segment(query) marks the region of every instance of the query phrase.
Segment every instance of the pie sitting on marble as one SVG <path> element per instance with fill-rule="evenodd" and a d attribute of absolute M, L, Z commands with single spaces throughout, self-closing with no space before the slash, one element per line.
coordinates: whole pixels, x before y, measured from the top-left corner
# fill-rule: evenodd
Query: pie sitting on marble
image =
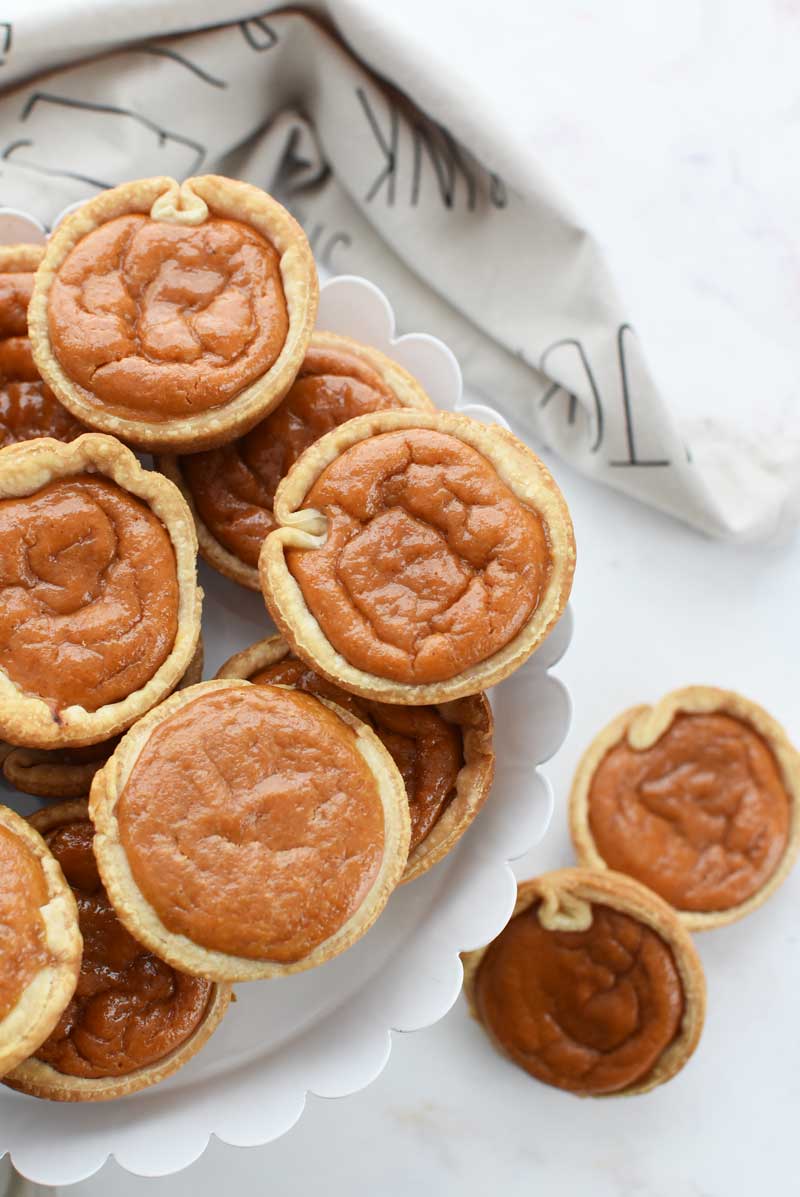
<path fill-rule="evenodd" d="M 264 538 L 275 526 L 272 510 L 276 487 L 303 450 L 324 434 L 348 420 L 368 412 L 395 407 L 429 411 L 434 407 L 417 381 L 399 365 L 375 349 L 334 333 L 315 331 L 295 382 L 276 410 L 244 436 L 216 450 L 179 457 L 160 457 L 157 466 L 180 486 L 195 516 L 200 553 L 219 572 L 254 590 L 259 591 L 258 557 Z"/>
<path fill-rule="evenodd" d="M 132 452 L 112 437 L 87 433 L 68 444 L 45 438 L 15 444 L 0 452 L 0 735 L 9 744 L 48 749 L 98 744 L 121 731 L 174 690 L 193 657 L 199 636 L 201 594 L 196 583 L 196 537 L 192 517 L 178 489 L 160 474 L 144 470 Z"/>
<path fill-rule="evenodd" d="M 29 818 L 59 864 L 77 900 L 78 916 L 84 944 L 77 987 L 50 1035 L 3 1080 L 11 1087 L 36 1097 L 64 1101 L 106 1100 L 136 1092 L 173 1074 L 204 1045 L 224 1015 L 231 998 L 230 987 L 180 973 L 144 949 L 119 922 L 103 888 L 92 849 L 93 830 L 85 801 L 71 801 L 42 810 Z"/>
<path fill-rule="evenodd" d="M 27 312 L 32 292 L 35 272 L 44 254 L 44 246 L 35 244 L 0 245 L 0 448 L 21 441 L 40 436 L 47 436 L 66 441 L 71 440 L 86 430 L 58 401 L 51 391 L 42 381 L 34 363 L 28 332 Z"/>
<path fill-rule="evenodd" d="M 389 753 L 372 730 L 344 710 L 297 690 L 215 679 L 172 696 L 133 726 L 93 782 L 89 810 L 96 829 L 95 850 L 103 882 L 120 920 L 141 943 L 179 970 L 220 981 L 251 980 L 297 972 L 320 964 L 346 949 L 372 925 L 402 876 L 409 850 L 409 814 L 403 781 Z"/>
<path fill-rule="evenodd" d="M 16 813 L 0 805 L 0 994 L 0 1077 L 32 1054 L 51 1033 L 76 988 L 82 950 L 76 903 L 58 865 L 39 834 Z"/>
<path fill-rule="evenodd" d="M 685 926 L 697 931 L 730 923 L 760 906 L 788 876 L 800 846 L 800 757 L 781 726 L 759 706 L 738 694 L 710 687 L 694 686 L 668 694 L 653 706 L 632 707 L 610 723 L 589 746 L 576 771 L 570 798 L 571 834 L 581 863 L 625 872 L 650 887 L 677 910 Z"/>
<path fill-rule="evenodd" d="M 701 964 L 691 938 L 670 906 L 637 882 L 609 870 L 563 869 L 520 884 L 512 919 L 496 939 L 485 948 L 464 954 L 464 988 L 471 1010 L 499 1050 L 541 1082 L 584 1096 L 643 1094 L 671 1078 L 684 1066 L 699 1042 L 705 1011 L 705 982 Z"/>
<path fill-rule="evenodd" d="M 177 452 L 208 449 L 244 434 L 273 409 L 292 385 L 308 345 L 316 316 L 318 285 L 313 256 L 302 228 L 276 200 L 250 184 L 208 174 L 179 183 L 163 177 L 132 181 L 99 194 L 66 218 L 53 233 L 37 273 L 28 317 L 35 362 L 44 380 L 77 420 L 143 449 Z"/>
<path fill-rule="evenodd" d="M 262 587 L 269 611 L 294 652 L 327 679 L 362 697 L 413 705 L 436 703 L 480 692 L 510 674 L 529 657 L 558 621 L 569 595 L 576 556 L 572 527 L 565 501 L 547 469 L 525 445 L 503 429 L 446 412 L 381 411 L 348 421 L 308 447 L 277 488 L 274 507 L 277 528 L 267 536 L 259 556 Z"/>
<path fill-rule="evenodd" d="M 494 772 L 493 727 L 492 711 L 483 693 L 437 706 L 416 707 L 398 706 L 355 697 L 324 679 L 291 653 L 288 645 L 277 635 L 258 642 L 229 659 L 216 674 L 221 678 L 243 678 L 256 684 L 285 685 L 332 700 L 372 728 L 392 756 L 403 778 L 409 805 L 411 828 L 409 856 L 402 882 L 410 881 L 428 870 L 451 850 L 475 817 L 488 796 Z"/>
<path fill-rule="evenodd" d="M 21 792 L 49 799 L 69 799 L 87 797 L 94 775 L 105 763 L 119 742 L 119 735 L 108 740 L 84 747 L 45 750 L 0 743 L 0 765 L 5 780 Z M 202 681 L 203 661 L 203 641 L 201 636 L 190 664 L 175 689 L 179 690 Z"/>

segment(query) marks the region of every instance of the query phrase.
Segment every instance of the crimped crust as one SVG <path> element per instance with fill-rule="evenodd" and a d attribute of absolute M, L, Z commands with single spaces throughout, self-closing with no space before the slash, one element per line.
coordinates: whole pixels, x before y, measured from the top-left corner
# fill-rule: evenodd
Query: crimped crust
<path fill-rule="evenodd" d="M 281 482 L 276 493 L 274 512 L 279 525 L 263 542 L 259 563 L 261 586 L 269 612 L 293 651 L 330 680 L 359 696 L 397 703 L 423 705 L 452 700 L 489 689 L 522 665 L 555 626 L 568 600 L 575 564 L 575 542 L 570 516 L 561 492 L 544 464 L 513 434 L 497 426 L 485 426 L 465 416 L 444 412 L 427 413 L 384 411 L 358 417 L 335 429 L 309 447 Z M 326 467 L 352 445 L 370 437 L 402 428 L 431 428 L 461 439 L 483 455 L 518 499 L 536 511 L 544 523 L 553 562 L 549 582 L 538 606 L 516 636 L 498 652 L 446 681 L 429 684 L 403 684 L 357 669 L 335 650 L 305 602 L 302 591 L 286 565 L 285 552 L 290 548 L 316 549 L 326 542 L 326 520 L 320 513 L 302 506 L 307 492 Z"/>
<path fill-rule="evenodd" d="M 161 1060 L 120 1077 L 89 1078 L 66 1075 L 32 1056 L 21 1063 L 2 1079 L 12 1088 L 35 1097 L 59 1101 L 99 1101 L 125 1096 L 155 1084 L 176 1072 L 205 1044 L 221 1020 L 231 1000 L 230 986 L 217 984 L 212 989 L 203 1021 L 180 1047 Z M 85 799 L 63 803 L 38 811 L 28 820 L 41 836 L 60 825 L 88 818 L 88 804 Z"/>
<path fill-rule="evenodd" d="M 25 243 L 8 245 L 0 245 L 0 273 L 27 273 L 36 271 L 44 256 L 45 250 L 45 244 Z"/>
<path fill-rule="evenodd" d="M 120 920 L 136 938 L 164 960 L 184 972 L 218 981 L 244 981 L 283 976 L 310 969 L 343 952 L 364 934 L 375 921 L 401 878 L 407 860 L 410 831 L 408 808 L 402 778 L 389 754 L 373 731 L 333 703 L 318 699 L 357 732 L 357 747 L 375 777 L 384 810 L 384 853 L 380 872 L 358 910 L 337 932 L 300 960 L 285 964 L 248 959 L 205 948 L 182 935 L 169 931 L 138 888 L 120 840 L 116 811 L 117 803 L 141 749 L 157 725 L 202 694 L 225 689 L 236 689 L 249 684 L 233 680 L 212 680 L 173 695 L 153 711 L 149 712 L 127 733 L 103 769 L 96 774 L 90 794 L 89 811 L 96 830 L 94 846 L 102 881 Z"/>
<path fill-rule="evenodd" d="M 537 901 L 542 901 L 539 917 L 543 926 L 552 931 L 584 931 L 591 925 L 591 903 L 603 904 L 630 915 L 655 931 L 670 948 L 682 983 L 685 1003 L 680 1033 L 665 1050 L 644 1080 L 603 1097 L 627 1096 L 645 1093 L 669 1080 L 681 1070 L 697 1047 L 705 1018 L 706 986 L 701 962 L 690 936 L 673 908 L 644 886 L 624 875 L 606 869 L 564 868 L 518 884 L 518 894 L 512 917 L 526 910 Z M 472 1015 L 480 1022 L 475 1002 L 475 982 L 487 947 L 462 954 L 464 973 L 464 992 Z"/>
<path fill-rule="evenodd" d="M 118 437 L 141 449 L 185 453 L 215 447 L 245 433 L 277 405 L 290 387 L 302 362 L 313 329 L 318 300 L 318 281 L 313 256 L 303 229 L 275 199 L 248 183 L 207 174 L 179 182 L 166 176 L 136 180 L 103 192 L 66 217 L 52 235 L 37 273 L 29 313 L 29 330 L 37 369 L 62 403 L 83 423 Z M 103 408 L 66 374 L 55 355 L 50 339 L 48 317 L 48 294 L 56 274 L 73 247 L 93 229 L 117 217 L 132 213 L 149 213 L 154 219 L 197 226 L 210 214 L 250 224 L 273 244 L 281 255 L 280 269 L 289 320 L 286 342 L 271 368 L 228 403 L 196 415 L 162 421 L 130 419 Z"/>
<path fill-rule="evenodd" d="M 580 760 L 572 784 L 569 801 L 570 832 L 580 864 L 597 869 L 607 868 L 592 837 L 589 820 L 589 792 L 595 772 L 607 753 L 626 736 L 632 749 L 644 750 L 653 746 L 670 727 L 678 713 L 708 714 L 718 712 L 727 714 L 751 726 L 767 743 L 775 757 L 791 803 L 789 834 L 785 851 L 776 870 L 760 889 L 744 902 L 720 911 L 702 912 L 677 909 L 677 913 L 684 926 L 694 931 L 710 929 L 734 922 L 761 906 L 781 885 L 793 867 L 800 849 L 800 755 L 790 742 L 783 727 L 757 704 L 735 692 L 707 686 L 689 686 L 666 695 L 652 706 L 642 705 L 631 708 L 618 716 L 595 737 Z"/>
<path fill-rule="evenodd" d="M 61 760 L 58 750 L 47 750 L 18 747 L 0 743 L 0 764 L 5 779 L 21 792 L 48 799 L 76 799 L 88 796 L 94 774 L 104 765 L 107 755 L 83 762 Z M 202 679 L 204 652 L 203 640 L 201 635 L 189 666 L 175 690 L 179 690 L 197 683 Z M 109 745 L 108 756 L 112 749 Z"/>
<path fill-rule="evenodd" d="M 79 928 L 76 902 L 59 866 L 39 834 L 23 818 L 7 807 L 0 806 L 0 824 L 22 841 L 40 863 L 47 887 L 48 902 L 41 910 L 45 928 L 45 942 L 52 961 L 40 969 L 23 991 L 14 1007 L 0 1022 L 0 1077 L 11 1070 L 38 1048 L 51 1033 L 74 992 L 79 974 L 83 943 Z"/>
<path fill-rule="evenodd" d="M 437 706 L 438 713 L 450 723 L 457 724 L 461 730 L 464 760 L 456 781 L 456 793 L 426 837 L 411 851 L 401 882 L 405 884 L 426 872 L 452 849 L 472 822 L 489 795 L 494 773 L 493 729 L 494 725 L 492 710 L 485 695 L 481 693 Z M 275 635 L 255 643 L 227 660 L 218 670 L 217 677 L 249 680 L 253 675 L 283 659 L 292 650 L 282 637 Z"/>
<path fill-rule="evenodd" d="M 48 704 L 42 699 L 25 693 L 0 669 L 0 735 L 8 743 L 27 747 L 50 748 L 87 745 L 101 742 L 122 731 L 174 689 L 193 658 L 199 637 L 202 594 L 196 579 L 196 537 L 191 514 L 178 490 L 160 474 L 143 469 L 134 454 L 113 437 L 87 433 L 66 444 L 46 437 L 9 446 L 0 452 L 0 500 L 31 495 L 52 481 L 86 473 L 97 473 L 114 481 L 117 485 L 146 503 L 165 526 L 174 548 L 179 591 L 177 635 L 172 651 L 147 684 L 117 703 L 103 705 L 92 713 L 77 705 L 61 709 L 57 723 Z"/>
<path fill-rule="evenodd" d="M 394 393 L 401 407 L 424 411 L 434 410 L 434 405 L 416 379 L 398 364 L 375 348 L 331 332 L 315 331 L 311 337 L 310 348 L 340 350 L 360 358 L 375 370 Z M 195 520 L 200 554 L 212 567 L 225 576 L 254 591 L 260 590 L 259 569 L 247 564 L 222 545 L 200 517 L 182 471 L 180 458 L 175 456 L 158 456 L 156 466 L 180 488 L 191 510 Z"/>

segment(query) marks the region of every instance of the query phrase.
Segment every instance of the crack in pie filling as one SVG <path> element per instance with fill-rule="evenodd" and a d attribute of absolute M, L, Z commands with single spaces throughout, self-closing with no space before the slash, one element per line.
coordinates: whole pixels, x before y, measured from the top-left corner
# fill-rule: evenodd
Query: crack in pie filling
<path fill-rule="evenodd" d="M 95 846 L 103 881 L 123 922 L 133 934 L 163 958 L 184 971 L 221 980 L 250 979 L 306 969 L 343 950 L 371 925 L 402 875 L 408 854 L 409 814 L 401 777 L 377 735 L 346 712 L 296 690 L 217 680 L 195 686 L 167 700 L 133 727 L 93 784 L 89 809 L 97 831 Z"/>
<path fill-rule="evenodd" d="M 5 807 L 0 808 L 0 954 L 0 1076 L 29 1055 L 49 1035 L 75 989 L 81 953 L 81 941 L 74 899 L 46 845 L 19 815 Z"/>
<path fill-rule="evenodd" d="M 143 469 L 130 451 L 112 438 L 88 433 L 66 445 L 46 437 L 7 448 L 0 455 L 0 730 L 8 743 L 37 748 L 74 747 L 106 741 L 173 690 L 192 659 L 199 638 L 200 596 L 196 583 L 196 540 L 190 512 L 176 487 L 160 475 Z"/>
<path fill-rule="evenodd" d="M 167 530 L 147 506 L 108 479 L 85 474 L 52 482 L 28 496 L 0 501 L 0 666 L 21 689 L 51 702 L 55 712 L 74 703 L 89 711 L 116 702 L 141 686 L 160 668 L 172 649 L 177 630 L 178 587 L 174 553 Z"/>
<path fill-rule="evenodd" d="M 729 922 L 759 905 L 784 879 L 796 856 L 799 838 L 797 800 L 800 789 L 800 761 L 782 729 L 761 709 L 741 696 L 707 687 L 692 687 L 666 696 L 657 706 L 636 708 L 619 717 L 589 746 L 573 782 L 570 811 L 572 834 L 582 862 L 604 865 L 637 878 L 674 906 L 694 930 Z"/>
<path fill-rule="evenodd" d="M 216 675 L 225 678 L 242 677 L 255 684 L 286 685 L 333 701 L 373 728 L 392 757 L 402 776 L 408 800 L 411 826 L 409 857 L 403 880 L 408 881 L 430 868 L 454 846 L 487 798 L 493 776 L 492 713 L 484 694 L 440 706 L 408 707 L 357 698 L 322 677 L 289 651 L 288 646 L 280 637 L 270 637 L 233 656 Z"/>
<path fill-rule="evenodd" d="M 58 401 L 50 389 L 41 379 L 35 365 L 28 333 L 27 310 L 33 289 L 34 273 L 44 254 L 42 245 L 0 246 L 0 448 L 38 436 L 49 436 L 66 442 L 87 431 Z"/>
<path fill-rule="evenodd" d="M 179 183 L 165 178 L 138 180 L 104 192 L 66 218 L 51 237 L 35 284 L 29 319 L 35 359 L 44 378 L 77 419 L 144 448 L 201 449 L 226 442 L 261 419 L 288 390 L 311 335 L 317 302 L 317 276 L 308 243 L 299 225 L 274 199 L 247 183 L 205 175 Z"/>
<path fill-rule="evenodd" d="M 258 557 L 264 538 L 276 526 L 272 508 L 277 485 L 304 450 L 323 435 L 348 420 L 369 412 L 402 407 L 432 410 L 432 405 L 417 382 L 394 362 L 375 349 L 332 333 L 315 332 L 294 384 L 277 409 L 243 437 L 219 449 L 178 458 L 162 458 L 158 464 L 170 478 L 181 486 L 195 512 L 201 553 L 216 568 L 233 579 L 258 591 Z"/>
<path fill-rule="evenodd" d="M 49 808 L 32 817 L 75 894 L 84 946 L 77 987 L 53 1031 L 30 1058 L 5 1079 L 12 1086 L 37 1096 L 65 1100 L 98 1100 L 136 1091 L 174 1072 L 205 1042 L 227 1006 L 230 992 L 208 981 L 180 973 L 150 953 L 127 932 L 117 918 L 100 881 L 92 848 L 93 830 L 85 802 L 72 802 Z"/>
<path fill-rule="evenodd" d="M 704 1014 L 705 991 L 702 968 L 690 938 L 668 906 L 639 884 L 612 872 L 566 869 L 520 885 L 514 915 L 500 935 L 486 948 L 465 955 L 465 984 L 471 1008 L 495 1045 L 515 1063 L 544 1083 L 584 1096 L 644 1092 L 669 1079 L 683 1066 L 698 1042 Z"/>
<path fill-rule="evenodd" d="M 260 562 L 263 592 L 272 616 L 298 655 L 355 694 L 411 704 L 477 692 L 508 674 L 526 659 L 557 620 L 567 600 L 574 564 L 574 544 L 568 512 L 555 483 L 535 456 L 507 432 L 446 413 L 383 412 L 351 421 L 309 447 L 279 486 L 275 511 L 280 525 L 264 542 Z"/>

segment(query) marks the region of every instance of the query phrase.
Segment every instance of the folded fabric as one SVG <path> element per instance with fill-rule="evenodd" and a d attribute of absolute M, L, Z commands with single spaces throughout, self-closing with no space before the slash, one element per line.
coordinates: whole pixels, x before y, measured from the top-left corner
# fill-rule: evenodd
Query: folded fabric
<path fill-rule="evenodd" d="M 215 4 L 215 28 L 198 31 L 199 9 L 180 0 L 169 3 L 63 0 L 57 5 L 22 6 L 0 30 L 5 90 L 0 102 L 1 204 L 30 212 L 47 227 L 62 208 L 130 177 L 218 172 L 242 177 L 276 194 L 301 219 L 323 272 L 366 275 L 387 291 L 404 330 L 429 330 L 449 342 L 459 358 L 468 388 L 502 410 L 522 434 L 560 455 L 579 471 L 713 534 L 739 538 L 766 537 L 790 520 L 800 475 L 800 440 L 776 434 L 789 363 L 779 363 L 779 393 L 753 396 L 764 414 L 757 445 L 726 425 L 724 406 L 696 395 L 695 419 L 686 423 L 649 360 L 647 340 L 637 332 L 637 313 L 623 305 L 592 227 L 590 202 L 578 218 L 560 195 L 538 159 L 521 160 L 482 109 L 480 88 L 441 101 L 449 123 L 437 120 L 436 95 L 447 96 L 446 76 L 429 88 L 413 80 L 422 97 L 404 91 L 404 50 L 381 26 L 377 5 L 330 4 L 350 29 L 364 16 L 359 59 L 316 11 L 282 10 L 251 17 L 233 0 Z M 669 386 L 693 387 L 692 377 L 672 368 Z M 670 348 L 680 361 L 680 342 Z"/>

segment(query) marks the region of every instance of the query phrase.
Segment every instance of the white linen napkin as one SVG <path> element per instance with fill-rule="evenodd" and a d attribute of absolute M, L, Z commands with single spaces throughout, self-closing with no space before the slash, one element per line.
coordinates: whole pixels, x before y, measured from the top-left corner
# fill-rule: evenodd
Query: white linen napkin
<path fill-rule="evenodd" d="M 555 185 L 541 144 L 525 155 L 507 128 L 514 114 L 499 112 L 480 83 L 466 88 L 464 61 L 448 66 L 446 41 L 420 38 L 418 21 L 405 26 L 382 5 L 354 0 L 254 16 L 238 0 L 218 0 L 211 11 L 187 0 L 24 0 L 0 27 L 0 204 L 30 212 L 48 226 L 63 207 L 131 177 L 221 172 L 245 178 L 276 194 L 303 223 L 323 272 L 363 274 L 387 291 L 403 330 L 428 330 L 449 342 L 459 358 L 469 391 L 497 407 L 529 438 L 555 451 L 580 471 L 713 534 L 745 540 L 773 536 L 793 520 L 800 490 L 800 430 L 795 362 L 785 347 L 700 294 L 655 254 L 641 262 L 638 304 L 619 296 L 602 242 L 594 235 L 590 194 L 577 212 Z M 529 95 L 569 135 L 569 98 L 531 75 Z M 554 21 L 567 33 L 576 8 L 568 3 Z M 492 31 L 513 34 L 513 10 Z M 358 58 L 336 31 L 336 21 L 360 50 Z M 430 13 L 431 27 L 442 28 L 442 13 Z"/>

